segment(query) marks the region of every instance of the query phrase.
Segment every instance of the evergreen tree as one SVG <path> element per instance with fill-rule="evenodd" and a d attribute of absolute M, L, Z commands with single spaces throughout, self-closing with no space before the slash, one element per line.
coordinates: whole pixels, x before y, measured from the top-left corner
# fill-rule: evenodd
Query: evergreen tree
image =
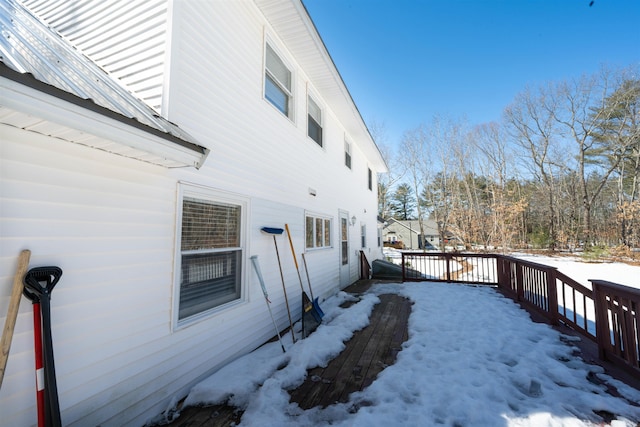
<path fill-rule="evenodd" d="M 397 187 L 390 203 L 389 210 L 392 217 L 399 220 L 405 220 L 412 219 L 414 210 L 416 206 L 416 199 L 413 194 L 413 190 L 409 184 L 403 183 Z"/>

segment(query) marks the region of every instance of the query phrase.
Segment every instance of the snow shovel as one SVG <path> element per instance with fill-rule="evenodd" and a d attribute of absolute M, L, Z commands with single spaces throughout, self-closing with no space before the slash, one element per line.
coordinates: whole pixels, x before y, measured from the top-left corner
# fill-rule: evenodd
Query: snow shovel
<path fill-rule="evenodd" d="M 307 295 L 304 289 L 294 248 L 288 224 L 285 224 L 285 226 L 292 254 L 296 268 L 302 293 L 302 305 L 303 309 L 302 318 L 303 334 L 305 337 L 315 330 L 321 322 L 321 317 L 314 307 L 311 300 Z"/>
<path fill-rule="evenodd" d="M 51 313 L 50 306 L 51 292 L 59 280 L 62 274 L 62 270 L 58 267 L 38 267 L 30 270 L 24 278 L 25 288 L 24 294 L 33 301 L 37 297 L 40 305 L 42 321 L 42 348 L 44 371 L 45 405 L 45 425 L 48 427 L 61 427 L 61 421 L 54 362 L 53 347 L 51 332 Z"/>
<path fill-rule="evenodd" d="M 30 250 L 23 250 L 20 254 L 18 261 L 18 265 L 14 279 L 12 293 L 9 302 L 9 306 L 0 343 L 1 354 L 0 352 L 0 387 L 1 387 L 10 350 L 13 335 L 17 318 L 21 296 L 23 291 L 23 279 L 28 267 L 30 256 Z"/>
<path fill-rule="evenodd" d="M 270 315 L 283 352 L 286 353 L 285 347 L 284 347 L 280 333 L 276 323 L 270 306 L 270 302 L 264 281 L 261 272 L 258 262 L 258 256 L 253 254 L 250 258 L 255 271 L 257 275 L 261 286 L 268 309 Z"/>
<path fill-rule="evenodd" d="M 309 275 L 306 259 L 305 255 L 303 252 L 301 255 L 302 257 L 308 283 L 313 307 L 316 310 L 320 317 L 321 320 L 325 315 L 323 311 L 319 305 L 318 298 L 314 298 Z"/>
<path fill-rule="evenodd" d="M 286 307 L 289 321 L 290 325 L 290 329 L 294 345 L 296 341 L 294 332 L 293 323 L 286 290 L 282 268 L 281 262 L 280 260 L 278 247 L 276 239 L 276 235 L 281 235 L 285 231 L 281 228 L 262 227 L 261 231 L 265 233 L 272 235 L 276 252 L 278 263 L 282 284 Z"/>

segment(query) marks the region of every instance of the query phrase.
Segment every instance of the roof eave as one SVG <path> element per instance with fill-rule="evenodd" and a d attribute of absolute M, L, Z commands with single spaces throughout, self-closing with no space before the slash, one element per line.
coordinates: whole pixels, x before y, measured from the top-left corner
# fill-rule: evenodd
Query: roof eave
<path fill-rule="evenodd" d="M 135 149 L 125 156 L 164 166 L 171 165 L 200 168 L 209 154 L 209 149 L 156 129 L 96 104 L 92 100 L 82 98 L 36 79 L 33 75 L 16 71 L 0 61 L 0 89 L 3 93 L 2 106 L 92 135 Z M 116 154 L 122 154 L 122 150 L 112 150 Z M 146 153 L 141 156 L 134 153 Z M 106 151 L 111 150 L 100 148 Z"/>

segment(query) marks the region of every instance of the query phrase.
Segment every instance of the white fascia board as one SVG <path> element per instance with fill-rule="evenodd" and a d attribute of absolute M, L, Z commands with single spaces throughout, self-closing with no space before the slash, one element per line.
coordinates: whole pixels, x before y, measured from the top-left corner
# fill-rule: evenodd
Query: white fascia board
<path fill-rule="evenodd" d="M 104 139 L 124 146 L 133 148 L 184 166 L 200 168 L 208 155 L 209 150 L 205 148 L 204 153 L 199 153 L 132 126 L 99 113 L 61 99 L 7 78 L 0 78 L 0 104 L 8 108 Z M 156 163 L 145 156 L 139 160 Z M 163 165 L 161 161 L 157 163 Z"/>

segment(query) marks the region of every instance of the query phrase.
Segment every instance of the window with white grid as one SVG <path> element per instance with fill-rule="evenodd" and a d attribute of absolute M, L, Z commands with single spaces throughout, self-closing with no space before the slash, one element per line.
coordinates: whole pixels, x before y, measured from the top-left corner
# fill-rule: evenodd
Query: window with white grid
<path fill-rule="evenodd" d="M 305 246 L 307 249 L 318 248 L 324 248 L 331 247 L 331 219 L 328 217 L 311 214 L 307 214 L 305 218 Z"/>

